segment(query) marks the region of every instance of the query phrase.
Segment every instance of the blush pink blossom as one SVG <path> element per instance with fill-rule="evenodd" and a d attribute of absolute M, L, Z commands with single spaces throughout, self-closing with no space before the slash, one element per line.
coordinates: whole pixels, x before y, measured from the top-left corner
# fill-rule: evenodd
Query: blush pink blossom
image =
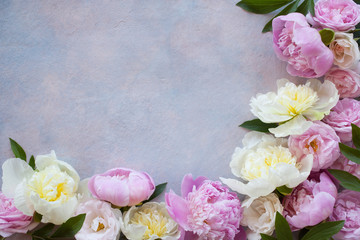
<path fill-rule="evenodd" d="M 123 207 L 124 206 L 133 206 L 138 204 L 147 199 L 151 196 L 155 189 L 155 185 L 153 179 L 148 174 L 144 172 L 140 172 L 125 168 L 114 168 L 102 174 L 95 175 L 89 179 L 88 187 L 91 193 L 97 198 L 101 200 L 107 201 L 117 206 Z"/>
<path fill-rule="evenodd" d="M 360 21 L 360 10 L 359 6 L 354 1 L 350 0 L 319 0 L 315 5 L 315 16 L 313 17 L 308 13 L 307 17 L 310 23 L 317 27 L 325 28 L 329 28 L 335 31 L 347 31 L 355 29 L 355 27 Z"/>
<path fill-rule="evenodd" d="M 328 175 L 325 172 L 312 174 L 307 181 L 305 181 L 295 188 L 293 190 L 291 194 L 284 197 L 283 202 L 284 210 L 283 214 L 293 230 L 301 229 L 307 226 L 313 226 L 328 218 L 332 213 L 337 194 L 337 188 Z"/>
<path fill-rule="evenodd" d="M 334 108 L 332 108 L 330 114 L 325 117 L 323 121 L 334 129 L 342 142 L 344 143 L 352 141 L 352 134 L 351 123 L 356 124 L 354 125 L 360 126 L 360 102 L 354 99 L 346 98 L 339 100 Z"/>
<path fill-rule="evenodd" d="M 359 178 L 360 178 L 360 164 L 358 164 L 354 162 L 349 160 L 342 154 L 340 156 L 334 163 L 330 168 L 333 169 L 337 169 L 342 170 L 348 172 L 353 175 Z"/>
<path fill-rule="evenodd" d="M 30 216 L 24 215 L 21 211 L 16 208 L 13 202 L 13 199 L 7 198 L 4 194 L 0 192 L 0 236 L 4 237 L 8 237 L 13 234 L 16 233 L 26 233 L 31 227 L 32 217 Z"/>
<path fill-rule="evenodd" d="M 329 167 L 339 158 L 340 154 L 339 143 L 340 139 L 332 128 L 326 124 L 320 121 L 315 121 L 311 127 L 304 133 L 300 135 L 293 135 L 289 137 L 288 143 L 291 153 L 297 157 L 297 159 L 301 159 L 305 157 L 309 154 L 313 156 L 313 162 L 312 171 L 318 171 Z"/>
<path fill-rule="evenodd" d="M 333 212 L 329 219 L 331 221 L 336 221 L 345 220 L 344 226 L 333 238 L 336 240 L 345 240 L 343 239 L 352 240 L 356 240 L 360 239 L 360 192 L 357 192 L 349 190 L 345 190 L 338 194 L 338 196 L 334 208 Z"/>
<path fill-rule="evenodd" d="M 341 98 L 354 98 L 360 96 L 360 75 L 356 72 L 350 69 L 342 69 L 337 67 L 333 67 L 327 72 L 325 76 L 325 80 L 329 80 L 330 82 L 334 83 L 336 87 Z"/>
<path fill-rule="evenodd" d="M 273 29 L 273 47 L 276 54 L 281 61 L 288 61 L 287 70 L 290 75 L 311 78 L 323 76 L 330 68 L 333 62 L 333 55 L 330 49 L 325 46 L 322 41 L 318 31 L 310 27 L 306 20 L 305 16 L 299 13 L 291 13 L 285 16 L 280 16 L 275 18 L 272 23 Z"/>
<path fill-rule="evenodd" d="M 226 187 L 222 186 L 220 182 L 207 180 L 205 177 L 199 177 L 193 181 L 192 175 L 189 174 L 184 177 L 182 184 L 182 198 L 171 191 L 165 195 L 167 208 L 170 215 L 181 227 L 186 233 L 185 239 L 191 239 L 230 240 L 243 235 L 239 229 L 242 216 L 241 204 L 236 194 L 232 192 Z"/>

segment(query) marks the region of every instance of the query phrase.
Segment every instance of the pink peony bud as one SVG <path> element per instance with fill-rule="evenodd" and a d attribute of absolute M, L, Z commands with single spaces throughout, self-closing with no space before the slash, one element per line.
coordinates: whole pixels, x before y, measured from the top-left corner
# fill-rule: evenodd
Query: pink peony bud
<path fill-rule="evenodd" d="M 19 210 L 15 207 L 12 199 L 8 198 L 2 193 L 0 191 L 0 235 L 3 237 L 8 237 L 13 234 L 16 233 L 26 233 L 30 228 L 29 224 L 30 225 L 32 221 L 32 217 L 30 216 L 25 215 Z"/>
<path fill-rule="evenodd" d="M 356 124 L 354 125 L 360 126 L 360 102 L 354 99 L 346 98 L 339 100 L 334 108 L 332 108 L 330 114 L 325 117 L 323 121 L 334 129 L 342 142 L 344 143 L 352 141 L 352 132 L 351 123 Z"/>
<path fill-rule="evenodd" d="M 339 143 L 340 139 L 332 128 L 326 124 L 320 121 L 315 121 L 311 127 L 304 133 L 300 135 L 293 135 L 289 137 L 288 143 L 291 153 L 297 157 L 297 159 L 301 159 L 307 156 L 308 154 L 313 155 L 313 162 L 312 171 L 318 171 L 329 167 L 337 160 L 340 155 Z"/>
<path fill-rule="evenodd" d="M 166 203 L 169 214 L 186 232 L 185 239 L 232 239 L 236 238 L 241 239 L 245 237 L 239 229 L 242 216 L 241 204 L 236 194 L 229 191 L 229 189 L 217 181 L 210 181 L 203 177 L 193 180 L 190 173 L 184 177 L 182 184 L 182 197 L 179 196 L 172 192 L 166 194 Z"/>
<path fill-rule="evenodd" d="M 288 73 L 293 76 L 298 76 L 310 78 L 323 76 L 330 68 L 333 62 L 333 55 L 329 48 L 327 48 L 321 40 L 321 36 L 316 29 L 310 27 L 306 20 L 305 16 L 299 13 L 291 13 L 285 16 L 280 16 L 275 18 L 272 23 L 273 29 L 273 47 L 276 54 L 280 60 L 288 62 L 287 69 Z"/>
<path fill-rule="evenodd" d="M 101 200 L 107 201 L 117 206 L 123 207 L 124 206 L 133 206 L 138 204 L 147 199 L 151 196 L 155 189 L 154 181 L 148 174 L 144 172 L 140 172 L 125 168 L 114 168 L 102 174 L 95 175 L 89 180 L 88 187 L 91 193 L 97 198 Z"/>
<path fill-rule="evenodd" d="M 286 196 L 283 200 L 284 210 L 284 215 L 293 230 L 301 229 L 307 226 L 313 226 L 328 218 L 332 213 L 337 194 L 337 188 L 328 175 L 325 172 L 312 174 L 307 181 L 305 181 L 294 189 L 291 194 Z"/>
<path fill-rule="evenodd" d="M 332 237 L 336 240 L 344 240 L 342 239 L 356 240 L 360 239 L 360 192 L 357 192 L 349 190 L 345 190 L 339 193 L 335 203 L 334 211 L 330 217 L 330 221 L 336 221 L 345 220 L 344 226 L 339 233 Z"/>
<path fill-rule="evenodd" d="M 342 69 L 337 67 L 333 67 L 335 68 L 332 68 L 327 72 L 325 76 L 325 80 L 329 80 L 330 82 L 334 83 L 338 91 L 341 98 L 354 98 L 360 96 L 360 75 L 354 71 L 353 71 L 349 69 Z"/>

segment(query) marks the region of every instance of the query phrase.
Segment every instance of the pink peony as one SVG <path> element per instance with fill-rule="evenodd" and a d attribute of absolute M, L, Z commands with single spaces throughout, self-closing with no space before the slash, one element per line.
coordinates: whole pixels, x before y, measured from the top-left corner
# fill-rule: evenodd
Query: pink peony
<path fill-rule="evenodd" d="M 151 196 L 155 189 L 154 181 L 148 174 L 144 172 L 140 172 L 129 169 L 123 168 L 114 168 L 102 174 L 95 175 L 89 179 L 88 187 L 91 193 L 97 198 L 101 200 L 107 201 L 117 206 L 123 207 L 124 206 L 133 206 L 138 204 L 147 199 Z"/>
<path fill-rule="evenodd" d="M 342 69 L 337 67 L 333 67 L 335 68 L 332 68 L 327 72 L 325 76 L 325 80 L 328 80 L 335 84 L 336 87 L 339 93 L 341 98 L 354 98 L 360 96 L 360 75 L 356 72 L 349 69 Z"/>
<path fill-rule="evenodd" d="M 333 169 L 337 169 L 349 172 L 351 174 L 359 178 L 360 178 L 360 164 L 358 164 L 349 160 L 342 154 L 340 156 L 334 163 L 330 168 Z"/>
<path fill-rule="evenodd" d="M 184 176 L 182 183 L 182 198 L 171 191 L 165 195 L 167 208 L 170 215 L 187 233 L 185 239 L 193 239 L 197 238 L 201 239 L 218 240 L 229 240 L 234 239 L 237 234 L 239 235 L 244 234 L 239 231 L 239 227 L 242 216 L 241 204 L 240 201 L 235 193 L 230 192 L 228 188 L 222 186 L 220 182 L 207 180 L 205 177 L 199 177 L 193 181 L 192 175 L 189 174 Z"/>
<path fill-rule="evenodd" d="M 344 32 L 355 29 L 355 27 L 360 21 L 360 10 L 359 6 L 354 1 L 350 0 L 319 0 L 315 5 L 315 15 L 313 18 L 310 14 L 306 16 L 312 24 L 316 27 L 329 28 L 335 31 L 344 31 Z"/>
<path fill-rule="evenodd" d="M 279 59 L 288 62 L 287 70 L 290 75 L 310 78 L 323 76 L 330 68 L 333 62 L 333 55 L 329 48 L 324 45 L 318 32 L 318 31 L 310 27 L 303 15 L 299 13 L 290 13 L 289 15 L 276 17 L 273 21 L 273 47 Z"/>
<path fill-rule="evenodd" d="M 313 162 L 312 171 L 318 171 L 329 167 L 337 160 L 340 155 L 339 143 L 340 139 L 332 128 L 326 124 L 320 121 L 315 121 L 311 127 L 304 133 L 300 135 L 293 135 L 289 137 L 288 143 L 291 153 L 297 157 L 297 159 L 301 159 L 305 157 L 309 154 L 313 155 Z"/>
<path fill-rule="evenodd" d="M 345 220 L 344 226 L 338 234 L 332 237 L 336 240 L 342 240 L 346 239 L 351 240 L 356 240 L 360 239 L 360 192 L 357 192 L 349 190 L 345 190 L 338 194 L 338 198 L 336 200 L 334 210 L 330 217 L 330 221 L 336 221 Z"/>
<path fill-rule="evenodd" d="M 328 218 L 331 213 L 332 213 L 337 194 L 337 188 L 328 175 L 325 172 L 313 174 L 305 181 L 295 188 L 293 190 L 291 194 L 283 198 L 284 211 L 284 215 L 293 230 L 301 229 L 307 226 L 313 226 Z"/>
<path fill-rule="evenodd" d="M 350 142 L 352 139 L 352 134 L 351 123 L 356 124 L 354 125 L 360 126 L 360 102 L 356 100 L 348 98 L 343 99 L 338 101 L 338 102 L 334 108 L 332 108 L 330 114 L 326 116 L 323 120 L 326 123 L 334 129 L 340 138 L 341 142 Z"/>
<path fill-rule="evenodd" d="M 8 237 L 13 234 L 16 233 L 25 233 L 31 228 L 35 226 L 30 226 L 33 217 L 25 215 L 19 210 L 14 206 L 13 199 L 7 198 L 1 191 L 0 194 L 0 235 L 3 237 Z"/>

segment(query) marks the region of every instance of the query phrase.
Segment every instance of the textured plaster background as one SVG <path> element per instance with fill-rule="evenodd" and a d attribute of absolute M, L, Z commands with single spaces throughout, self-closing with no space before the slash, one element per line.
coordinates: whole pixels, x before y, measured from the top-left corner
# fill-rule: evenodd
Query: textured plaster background
<path fill-rule="evenodd" d="M 278 60 L 272 50 L 271 34 L 261 34 L 261 29 L 270 17 L 250 14 L 235 6 L 236 1 L 224 0 L 158 0 L 36 1 L 1 0 L 0 5 L 0 147 L 1 163 L 12 156 L 8 136 L 19 142 L 29 154 L 47 154 L 54 148 L 59 159 L 67 161 L 76 168 L 83 179 L 115 167 L 125 167 L 147 171 L 154 179 L 157 184 L 168 181 L 168 187 L 179 193 L 182 177 L 189 172 L 195 176 L 204 175 L 213 180 L 217 180 L 219 176 L 231 177 L 229 163 L 235 147 L 240 145 L 245 131 L 237 127 L 241 122 L 253 118 L 248 105 L 250 98 L 257 93 L 276 89 L 275 79 L 289 76 L 285 70 L 285 64 Z"/>

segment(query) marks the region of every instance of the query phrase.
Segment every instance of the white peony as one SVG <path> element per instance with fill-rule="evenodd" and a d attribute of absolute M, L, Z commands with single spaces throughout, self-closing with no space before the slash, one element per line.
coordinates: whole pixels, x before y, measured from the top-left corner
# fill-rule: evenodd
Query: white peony
<path fill-rule="evenodd" d="M 311 79 L 307 81 L 305 85 L 301 85 L 297 86 L 286 79 L 280 79 L 277 81 L 278 89 L 278 93 L 270 92 L 266 94 L 258 94 L 252 98 L 250 104 L 251 108 L 251 112 L 263 122 L 268 123 L 281 123 L 278 127 L 269 129 L 269 131 L 277 137 L 285 137 L 291 135 L 298 135 L 303 133 L 312 125 L 311 121 L 320 120 L 326 115 L 330 113 L 330 109 L 335 106 L 339 98 L 338 92 L 334 84 L 329 81 L 325 81 L 322 83 L 316 79 Z"/>
<path fill-rule="evenodd" d="M 230 179 L 220 178 L 222 182 L 229 186 L 233 190 L 249 196 L 251 200 L 246 203 L 251 205 L 251 201 L 261 196 L 266 196 L 275 190 L 275 188 L 285 185 L 290 188 L 296 187 L 297 185 L 306 180 L 312 168 L 313 159 L 312 155 L 308 155 L 299 162 L 291 153 L 287 147 L 287 139 L 276 138 L 269 134 L 254 132 L 248 132 L 243 139 L 243 148 L 236 148 L 231 160 L 230 165 L 232 173 L 243 180 Z"/>
<path fill-rule="evenodd" d="M 32 216 L 35 211 L 44 216 L 41 221 L 44 223 L 50 222 L 58 225 L 61 224 L 73 216 L 75 210 L 78 204 L 78 196 L 77 191 L 80 178 L 74 168 L 65 162 L 57 160 L 55 152 L 51 151 L 49 155 L 40 155 L 35 158 L 36 169 L 35 171 L 23 160 L 16 158 L 6 160 L 2 166 L 3 172 L 3 179 L 2 191 L 7 197 L 14 198 L 14 205 L 26 215 Z"/>
<path fill-rule="evenodd" d="M 360 55 L 359 50 L 358 44 L 354 39 L 352 34 L 340 32 L 336 32 L 335 35 L 335 39 L 330 43 L 329 47 L 332 52 L 334 56 L 334 64 L 337 65 L 342 68 L 347 69 L 352 67 L 359 62 Z"/>
<path fill-rule="evenodd" d="M 266 196 L 260 197 L 252 201 L 251 205 L 243 208 L 243 217 L 241 223 L 241 225 L 248 227 L 247 234 L 247 240 L 260 240 L 261 238 L 260 233 L 268 234 L 272 236 L 275 226 L 276 211 L 282 214 L 283 210 L 283 206 L 282 206 L 280 201 L 276 194 L 272 193 Z M 243 203 L 247 204 L 248 199 L 243 202 Z"/>
<path fill-rule="evenodd" d="M 140 240 L 145 239 L 156 240 L 154 239 L 172 240 L 179 239 L 181 233 L 176 222 L 170 217 L 167 211 L 166 207 L 164 203 L 149 202 L 139 207 L 134 206 L 129 209 L 129 211 L 125 212 L 120 222 L 121 226 L 121 231 L 128 239 L 133 240 Z"/>

